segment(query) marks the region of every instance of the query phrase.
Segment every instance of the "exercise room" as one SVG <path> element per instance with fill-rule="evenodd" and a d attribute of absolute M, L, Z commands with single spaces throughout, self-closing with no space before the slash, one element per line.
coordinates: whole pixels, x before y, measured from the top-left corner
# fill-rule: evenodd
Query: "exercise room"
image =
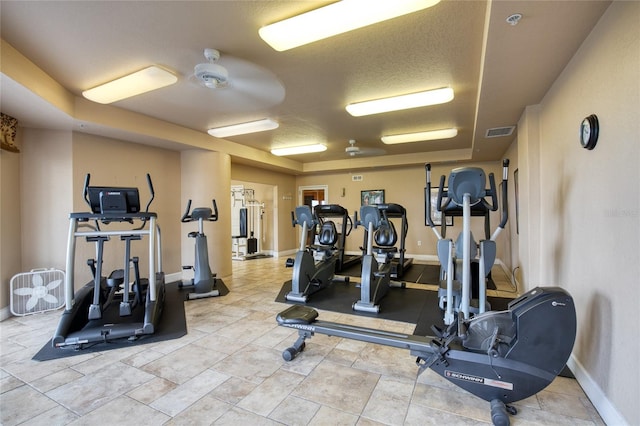
<path fill-rule="evenodd" d="M 637 323 L 640 225 L 640 1 L 348 0 L 276 1 L 0 1 L 0 425 L 124 424 L 407 425 L 441 424 L 546 425 L 640 425 L 640 348 Z"/>

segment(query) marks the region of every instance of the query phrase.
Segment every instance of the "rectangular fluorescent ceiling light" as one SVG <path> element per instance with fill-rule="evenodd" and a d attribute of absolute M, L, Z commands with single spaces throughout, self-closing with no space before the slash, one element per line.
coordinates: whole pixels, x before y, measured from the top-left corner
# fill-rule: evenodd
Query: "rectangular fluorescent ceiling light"
<path fill-rule="evenodd" d="M 271 152 L 273 155 L 280 156 L 294 155 L 311 153 L 322 152 L 328 148 L 322 144 L 313 144 L 311 145 L 307 145 L 290 147 L 282 148 L 271 149 Z"/>
<path fill-rule="evenodd" d="M 454 93 L 452 88 L 441 88 L 437 89 L 402 95 L 386 98 L 350 104 L 346 106 L 346 110 L 353 116 L 362 116 L 420 107 L 445 103 L 454 99 Z"/>
<path fill-rule="evenodd" d="M 384 136 L 381 139 L 384 144 L 398 144 L 414 142 L 436 140 L 451 138 L 455 137 L 458 133 L 456 128 L 452 128 L 448 129 L 445 129 L 412 133 Z"/>
<path fill-rule="evenodd" d="M 177 76 L 157 66 L 149 66 L 149 67 L 99 86 L 93 88 L 82 92 L 82 94 L 85 98 L 98 103 L 107 104 L 161 88 L 173 84 L 177 82 Z"/>
<path fill-rule="evenodd" d="M 307 44 L 333 36 L 424 9 L 437 4 L 441 0 L 392 0 L 371 2 L 371 0 L 343 0 L 260 28 L 259 33 L 260 37 L 273 48 L 278 51 L 283 51 Z"/>
<path fill-rule="evenodd" d="M 221 138 L 239 135 L 259 132 L 278 128 L 279 124 L 271 119 L 266 118 L 261 120 L 236 124 L 232 125 L 209 129 L 208 132 L 211 136 Z"/>

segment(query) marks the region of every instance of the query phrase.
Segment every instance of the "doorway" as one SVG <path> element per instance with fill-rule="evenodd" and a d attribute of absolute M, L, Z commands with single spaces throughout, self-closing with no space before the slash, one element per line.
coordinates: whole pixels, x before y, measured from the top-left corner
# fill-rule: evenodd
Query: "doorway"
<path fill-rule="evenodd" d="M 323 204 L 328 202 L 328 185 L 316 185 L 314 186 L 301 186 L 298 188 L 299 200 L 299 205 L 307 205 L 313 208 L 317 204 Z"/>

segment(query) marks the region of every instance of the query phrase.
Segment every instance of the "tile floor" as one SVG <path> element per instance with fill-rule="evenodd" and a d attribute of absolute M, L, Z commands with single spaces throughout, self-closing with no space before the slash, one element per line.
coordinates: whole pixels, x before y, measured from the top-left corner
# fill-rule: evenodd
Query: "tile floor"
<path fill-rule="evenodd" d="M 31 361 L 32 357 L 50 337 L 58 321 L 60 311 L 32 316 L 11 318 L 0 323 L 0 423 L 5 426 L 16 425 L 112 424 L 133 425 L 279 425 L 359 425 L 490 424 L 489 403 L 459 389 L 429 370 L 416 379 L 416 367 L 409 351 L 319 335 L 308 341 L 305 352 L 289 364 L 282 359 L 281 352 L 296 339 L 295 331 L 276 326 L 275 315 L 287 306 L 273 302 L 284 280 L 290 279 L 291 270 L 284 267 L 284 258 L 266 258 L 234 263 L 234 275 L 223 280 L 232 292 L 224 297 L 186 302 L 188 334 L 180 339 L 42 362 Z M 514 425 L 591 425 L 604 424 L 576 381 L 558 377 L 548 388 L 536 395 L 516 404 L 520 414 L 511 418 Z M 322 319 L 410 333 L 415 325 L 325 312 L 319 312 Z M 496 269 L 493 276 L 501 291 L 512 291 L 504 276 Z"/>

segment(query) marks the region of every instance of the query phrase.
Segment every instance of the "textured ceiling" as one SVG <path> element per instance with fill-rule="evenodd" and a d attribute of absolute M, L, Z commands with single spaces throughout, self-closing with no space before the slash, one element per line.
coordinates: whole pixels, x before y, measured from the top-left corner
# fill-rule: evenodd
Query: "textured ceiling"
<path fill-rule="evenodd" d="M 363 148 L 385 149 L 384 165 L 408 164 L 407 155 L 415 157 L 418 163 L 428 153 L 438 153 L 450 160 L 499 160 L 515 136 L 485 139 L 487 128 L 516 125 L 525 107 L 539 102 L 610 3 L 595 1 L 443 1 L 431 8 L 284 52 L 276 52 L 258 37 L 259 27 L 332 2 L 322 1 L 68 1 L 1 1 L 1 37 L 71 93 L 79 97 L 82 91 L 152 64 L 162 65 L 179 75 L 178 84 L 111 104 L 120 110 L 136 112 L 203 133 L 211 127 L 269 117 L 281 123 L 277 130 L 226 139 L 265 152 L 275 147 L 318 142 L 329 145 L 325 153 L 290 157 L 303 164 L 327 161 L 325 169 L 330 170 L 334 161 L 349 159 L 344 150 L 352 138 Z M 365 117 L 352 117 L 343 109 L 348 103 L 447 86 L 455 89 L 455 99 L 447 104 Z M 68 125 L 69 117 L 54 112 L 49 115 L 34 95 L 2 76 L 2 110 L 17 117 L 25 127 L 51 127 Z M 229 69 L 231 87 L 214 91 L 195 84 L 192 76 L 194 64 L 204 62 L 203 49 L 210 47 L 221 51 L 219 63 Z M 444 128 L 455 127 L 460 131 L 454 139 L 387 146 L 379 140 L 382 135 Z M 103 126 L 85 123 L 82 130 L 136 141 L 141 135 L 129 135 L 117 125 Z M 190 147 L 146 137 L 143 142 L 179 149 Z M 524 15 L 517 27 L 507 24 L 505 18 L 516 11 Z"/>

